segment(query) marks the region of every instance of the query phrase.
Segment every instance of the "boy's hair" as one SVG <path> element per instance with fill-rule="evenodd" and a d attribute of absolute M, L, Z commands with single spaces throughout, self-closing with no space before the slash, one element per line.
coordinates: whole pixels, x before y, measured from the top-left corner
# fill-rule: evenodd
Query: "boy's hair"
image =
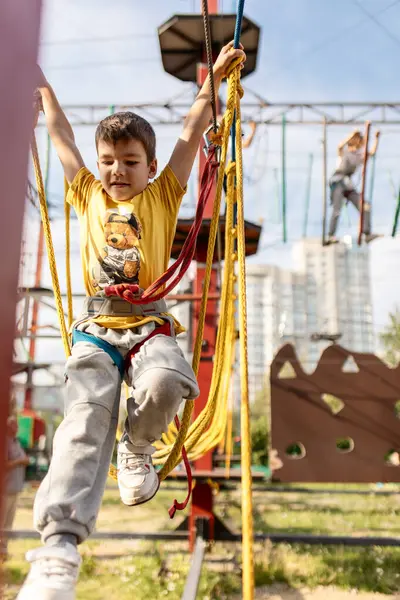
<path fill-rule="evenodd" d="M 111 115 L 102 120 L 97 127 L 95 136 L 96 148 L 98 148 L 99 141 L 102 140 L 108 143 L 116 144 L 120 140 L 127 140 L 134 139 L 140 141 L 143 145 L 146 152 L 148 163 L 155 159 L 156 151 L 156 138 L 154 130 L 148 121 L 136 114 L 131 112 L 120 112 Z"/>

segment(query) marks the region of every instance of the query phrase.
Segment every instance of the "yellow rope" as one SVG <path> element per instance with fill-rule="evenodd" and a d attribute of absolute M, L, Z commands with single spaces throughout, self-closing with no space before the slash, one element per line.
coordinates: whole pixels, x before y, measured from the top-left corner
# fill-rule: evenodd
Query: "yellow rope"
<path fill-rule="evenodd" d="M 62 339 L 66 356 L 69 357 L 71 352 L 65 319 L 62 300 L 53 244 L 52 239 L 48 210 L 39 157 L 36 138 L 33 132 L 32 143 L 32 148 L 33 164 L 35 173 L 39 202 L 40 211 L 42 220 L 48 259 L 57 311 Z"/>
<path fill-rule="evenodd" d="M 223 140 L 216 192 L 210 229 L 209 242 L 207 251 L 206 270 L 203 286 L 202 300 L 197 333 L 193 356 L 192 367 L 197 376 L 200 359 L 206 309 L 206 305 L 211 275 L 215 244 L 218 230 L 225 167 L 227 158 L 230 129 L 233 122 L 237 89 L 237 82 L 231 74 L 228 80 L 228 89 L 227 108 L 222 122 Z M 215 409 L 215 396 L 221 383 L 220 369 L 214 368 L 209 401 L 206 407 L 198 417 L 191 428 L 190 424 L 194 401 L 190 400 L 186 401 L 179 433 L 172 448 L 166 447 L 158 449 L 153 456 L 154 461 L 158 464 L 162 463 L 165 457 L 169 456 L 159 476 L 164 479 L 172 469 L 180 462 L 182 448 L 184 443 L 187 450 L 193 447 L 207 428 L 209 424 Z M 221 310 L 221 320 L 226 319 L 226 315 Z M 215 353 L 216 359 L 220 357 L 217 350 L 218 338 Z"/>
<path fill-rule="evenodd" d="M 233 289 L 234 281 L 234 257 L 233 253 L 235 232 L 233 225 L 233 217 L 235 197 L 235 164 L 230 163 L 226 171 L 227 175 L 227 186 L 225 234 L 225 258 L 221 293 L 220 316 L 215 353 L 215 360 L 209 396 L 206 409 L 207 419 L 209 423 L 211 413 L 212 420 L 208 430 L 203 434 L 197 443 L 193 443 L 192 433 L 198 429 L 196 421 L 191 428 L 186 445 L 190 459 L 194 460 L 213 448 L 222 440 L 225 435 L 230 375 L 234 357 L 234 346 L 235 324 L 234 319 L 235 313 Z M 215 383 L 220 382 L 219 388 Z M 197 430 L 196 437 L 200 434 Z"/>
<path fill-rule="evenodd" d="M 245 237 L 244 207 L 243 194 L 243 168 L 240 101 L 236 105 L 236 144 L 237 166 L 237 218 L 239 285 L 239 324 L 240 358 L 241 402 L 241 458 L 242 480 L 242 589 L 244 600 L 252 600 L 254 596 L 254 571 L 253 538 L 252 493 L 250 417 L 248 389 L 248 351 L 247 328 L 247 300 L 246 296 Z M 235 76 L 239 81 L 240 75 L 240 68 L 235 68 Z"/>
<path fill-rule="evenodd" d="M 228 79 L 228 89 L 227 108 L 219 132 L 218 142 L 222 144 L 222 149 L 213 216 L 211 224 L 209 242 L 207 254 L 207 265 L 209 265 L 209 272 L 211 275 L 211 264 L 214 253 L 215 241 L 218 229 L 220 208 L 230 132 L 231 126 L 233 122 L 235 107 L 238 95 L 242 95 L 243 91 L 238 80 L 235 76 L 236 71 L 232 71 Z M 215 360 L 208 402 L 206 406 L 188 430 L 185 446 L 190 456 L 192 451 L 209 426 L 215 412 L 222 379 L 222 372 L 224 365 L 224 349 L 227 345 L 223 335 L 226 331 L 228 312 L 221 309 L 221 318 L 218 331 L 215 353 Z M 198 364 L 201 352 L 202 336 L 197 337 L 194 354 L 193 367 L 196 374 L 198 370 Z M 153 457 L 156 463 L 161 464 L 165 456 L 171 451 L 170 447 L 161 447 L 157 445 L 157 450 Z M 209 279 L 206 274 L 203 290 L 203 302 L 202 307 L 204 314 L 200 313 L 198 334 L 201 326 L 201 335 L 206 307 L 204 300 L 204 296 L 208 289 Z M 221 307 L 230 305 L 226 303 L 227 285 L 223 285 L 221 296 Z M 233 189 L 233 183 L 235 171 L 235 165 L 231 164 L 228 170 L 228 178 L 231 177 L 232 185 L 227 189 Z M 231 260 L 231 253 L 227 252 L 228 242 L 226 242 L 225 255 L 225 261 Z M 228 270 L 232 273 L 234 268 L 228 266 Z M 176 463 L 180 462 L 180 454 Z M 225 272 L 227 267 L 225 263 Z"/>
<path fill-rule="evenodd" d="M 240 372 L 241 376 L 241 458 L 242 480 L 242 558 L 243 586 L 242 595 L 244 600 L 253 600 L 254 592 L 253 520 L 252 513 L 251 441 L 248 384 L 247 300 L 246 295 L 245 242 L 245 233 L 243 191 L 243 172 L 241 126 L 240 98 L 243 92 L 240 83 L 240 68 L 235 67 L 228 78 L 228 101 L 218 141 L 222 143 L 222 154 L 207 256 L 207 264 L 210 272 L 218 219 L 216 213 L 220 208 L 222 185 L 222 171 L 225 165 L 230 127 L 232 123 L 234 110 L 236 109 L 236 150 L 237 162 L 235 166 L 237 185 L 237 222 L 239 301 Z M 185 444 L 190 457 L 197 456 L 208 450 L 218 437 L 213 427 L 205 434 L 211 420 L 215 419 L 216 428 L 221 414 L 216 402 L 224 395 L 221 389 L 221 381 L 226 382 L 226 370 L 222 367 L 226 356 L 227 333 L 230 323 L 227 312 L 223 307 L 229 307 L 228 300 L 233 304 L 232 289 L 225 277 L 221 295 L 221 317 L 218 331 L 215 355 L 215 362 L 207 405 L 189 429 Z M 200 353 L 197 345 L 193 363 L 196 374 Z M 157 449 L 156 455 L 160 458 L 168 453 L 169 447 Z M 172 458 L 175 447 L 179 446 L 176 441 L 169 458 Z M 180 460 L 180 450 L 179 457 L 175 456 L 170 464 Z M 207 291 L 210 279 L 206 277 L 205 287 Z M 229 261 L 229 253 L 225 253 L 225 261 Z M 202 309 L 205 313 L 204 292 Z M 201 319 L 205 318 L 202 311 Z M 200 321 L 201 328 L 204 321 Z"/>
<path fill-rule="evenodd" d="M 234 79 L 231 75 L 228 81 L 228 93 L 227 108 L 223 121 L 225 130 L 218 176 L 216 195 L 214 202 L 213 213 L 210 227 L 209 242 L 207 251 L 206 268 L 203 287 L 201 307 L 199 317 L 197 334 L 194 348 L 192 365 L 195 373 L 197 375 L 200 361 L 209 287 L 211 278 L 214 251 L 218 228 L 224 176 L 224 171 L 227 158 L 229 131 L 233 121 L 237 88 Z M 186 400 L 181 423 L 181 427 L 172 448 L 159 449 L 153 456 L 155 460 L 168 456 L 159 474 L 161 481 L 179 464 L 183 447 L 189 430 L 194 404 L 194 400 Z M 194 436 L 196 442 L 208 426 L 211 416 L 212 407 L 205 415 L 200 415 L 200 423 Z"/>
<path fill-rule="evenodd" d="M 225 462 L 225 477 L 229 479 L 230 475 L 231 463 L 233 444 L 232 435 L 233 437 L 233 421 L 234 399 L 233 383 L 231 379 L 231 388 L 230 403 L 228 411 L 227 427 L 225 448 L 226 459 Z"/>

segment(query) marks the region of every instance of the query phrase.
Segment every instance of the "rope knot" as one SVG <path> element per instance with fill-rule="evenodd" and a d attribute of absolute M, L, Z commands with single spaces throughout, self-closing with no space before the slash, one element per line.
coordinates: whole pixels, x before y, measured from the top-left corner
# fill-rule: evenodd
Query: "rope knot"
<path fill-rule="evenodd" d="M 228 78 L 229 78 L 233 71 L 238 67 L 239 67 L 239 73 L 240 71 L 240 66 L 244 59 L 242 57 L 238 57 L 236 60 L 231 63 L 227 71 L 226 76 Z"/>
<path fill-rule="evenodd" d="M 236 174 L 236 162 L 231 160 L 226 168 L 225 172 L 227 176 Z"/>

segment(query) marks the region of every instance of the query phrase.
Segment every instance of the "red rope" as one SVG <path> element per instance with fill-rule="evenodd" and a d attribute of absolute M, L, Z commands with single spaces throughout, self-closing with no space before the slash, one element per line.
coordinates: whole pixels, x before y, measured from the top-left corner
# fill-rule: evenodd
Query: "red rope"
<path fill-rule="evenodd" d="M 209 149 L 207 160 L 205 164 L 201 180 L 199 199 L 197 205 L 195 218 L 178 258 L 161 276 L 140 295 L 138 295 L 139 289 L 138 285 L 120 284 L 106 287 L 104 291 L 107 296 L 117 296 L 133 304 L 147 304 L 164 298 L 182 279 L 190 265 L 193 259 L 195 251 L 197 238 L 201 227 L 204 211 L 214 182 L 219 164 L 215 159 L 216 147 L 212 145 Z M 162 291 L 158 291 L 164 286 L 166 287 Z"/>
<path fill-rule="evenodd" d="M 169 514 L 171 519 L 174 517 L 177 510 L 184 510 L 186 507 L 190 499 L 192 491 L 192 482 L 193 478 L 190 464 L 185 447 L 183 445 L 182 450 L 182 457 L 185 467 L 187 478 L 188 488 L 187 495 L 184 501 L 180 503 L 174 498 L 173 504 L 169 510 Z M 180 421 L 178 416 L 176 415 L 174 420 L 176 426 L 179 431 L 180 428 Z"/>
<path fill-rule="evenodd" d="M 182 457 L 186 471 L 188 486 L 187 496 L 184 501 L 180 503 L 175 498 L 172 506 L 168 511 L 171 519 L 173 518 L 177 510 L 184 510 L 186 507 L 190 499 L 192 491 L 192 473 L 190 464 L 185 447 L 183 445 L 182 452 Z M 164 335 L 171 336 L 171 326 L 168 320 L 163 325 L 157 326 L 149 336 L 144 340 L 135 345 L 128 353 L 125 360 L 125 368 L 127 372 L 131 364 L 132 359 L 146 341 L 157 335 Z M 180 429 L 180 423 L 179 418 L 176 414 L 174 421 L 178 430 Z"/>

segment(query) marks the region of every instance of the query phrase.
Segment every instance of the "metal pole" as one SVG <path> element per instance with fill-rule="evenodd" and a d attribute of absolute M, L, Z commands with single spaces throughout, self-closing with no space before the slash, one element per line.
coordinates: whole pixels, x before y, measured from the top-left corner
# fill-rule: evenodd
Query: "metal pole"
<path fill-rule="evenodd" d="M 400 211 L 400 187 L 399 189 L 397 203 L 395 215 L 393 224 L 392 233 L 392 237 L 395 237 L 396 235 L 399 217 Z"/>
<path fill-rule="evenodd" d="M 26 175 L 28 171 L 29 145 L 33 120 L 32 102 L 35 85 L 35 65 L 38 53 L 41 0 L 3 0 L 0 4 L 0 78 L 2 90 L 0 101 L 0 127 L 2 143 L 0 166 L 0 179 L 2 183 L 2 216 L 5 226 L 0 241 L 0 256 L 7 258 L 2 261 L 2 284 L 5 291 L 1 305 L 0 328 L 0 439 L 4 442 L 6 435 L 6 423 L 9 410 L 10 388 L 10 379 L 12 372 L 18 278 L 26 188 Z M 0 443 L 0 500 L 2 505 L 4 497 L 5 443 Z M 0 597 L 3 597 L 2 590 L 3 577 L 0 579 Z"/>
<path fill-rule="evenodd" d="M 324 117 L 323 126 L 323 217 L 322 240 L 322 245 L 325 246 L 326 244 L 326 234 L 327 212 L 327 204 L 328 200 L 327 195 L 327 121 Z"/>
<path fill-rule="evenodd" d="M 204 557 L 205 554 L 206 544 L 205 540 L 198 534 L 196 541 L 189 572 L 182 597 L 182 600 L 196 600 Z"/>
<path fill-rule="evenodd" d="M 303 238 L 307 237 L 308 218 L 309 212 L 310 198 L 311 188 L 312 176 L 313 158 L 313 154 L 309 154 L 309 167 L 307 183 L 306 191 L 305 204 L 305 211 L 303 231 Z"/>
<path fill-rule="evenodd" d="M 260 542 L 268 540 L 274 543 L 279 543 L 300 544 L 357 547 L 370 547 L 374 546 L 391 547 L 400 547 L 400 537 L 392 537 L 362 536 L 363 537 L 321 535 L 303 534 L 279 533 L 254 533 L 254 541 Z M 105 540 L 103 539 L 120 540 L 130 540 L 135 539 L 139 540 L 170 541 L 168 542 L 176 541 L 180 542 L 187 539 L 187 530 L 176 531 L 131 533 L 123 532 L 96 532 L 91 535 L 91 539 Z M 40 539 L 40 534 L 34 530 L 14 530 L 7 532 L 9 539 Z M 240 543 L 242 540 L 242 533 L 234 533 L 229 535 L 229 539 L 216 536 L 216 541 L 222 541 L 224 544 L 229 543 Z"/>
<path fill-rule="evenodd" d="M 243 17 L 244 5 L 244 0 L 238 0 L 236 12 L 236 19 L 234 37 L 234 48 L 239 48 Z M 231 137 L 232 157 L 232 161 L 236 161 L 236 111 L 235 111 L 232 125 L 231 130 Z M 233 222 L 236 223 L 236 217 Z"/>
<path fill-rule="evenodd" d="M 282 117 L 282 149 L 281 147 L 282 155 L 282 214 L 283 236 L 283 242 L 286 243 L 287 241 L 287 234 L 286 211 L 286 116 L 285 113 Z"/>
<path fill-rule="evenodd" d="M 358 245 L 361 246 L 362 242 L 362 237 L 364 230 L 365 199 L 366 177 L 367 173 L 368 151 L 371 123 L 366 121 L 365 138 L 364 159 L 363 163 L 362 176 L 361 199 L 360 214 L 359 222 Z"/>
<path fill-rule="evenodd" d="M 372 207 L 372 205 L 375 179 L 376 161 L 376 153 L 372 156 L 371 167 L 370 185 L 369 192 L 369 201 Z"/>
<path fill-rule="evenodd" d="M 278 224 L 282 221 L 281 217 L 280 196 L 280 187 L 278 173 L 278 168 L 274 168 L 273 170 L 274 180 L 274 193 L 275 209 L 274 218 Z"/>

